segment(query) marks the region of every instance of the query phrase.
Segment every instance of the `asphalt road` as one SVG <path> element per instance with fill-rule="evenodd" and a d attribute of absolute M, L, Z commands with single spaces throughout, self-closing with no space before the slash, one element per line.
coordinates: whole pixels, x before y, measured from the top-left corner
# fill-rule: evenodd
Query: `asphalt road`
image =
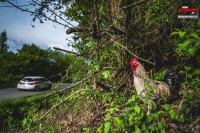
<path fill-rule="evenodd" d="M 0 89 L 0 101 L 8 99 L 13 99 L 23 97 L 28 97 L 34 95 L 45 93 L 49 91 L 50 90 L 44 89 L 46 90 L 40 90 L 36 92 L 36 91 L 19 90 L 17 88 L 7 88 L 3 89 Z M 65 83 L 61 85 L 57 88 L 59 89 L 62 89 L 67 87 L 71 85 L 70 83 Z M 55 85 L 56 84 L 53 84 L 53 88 Z"/>

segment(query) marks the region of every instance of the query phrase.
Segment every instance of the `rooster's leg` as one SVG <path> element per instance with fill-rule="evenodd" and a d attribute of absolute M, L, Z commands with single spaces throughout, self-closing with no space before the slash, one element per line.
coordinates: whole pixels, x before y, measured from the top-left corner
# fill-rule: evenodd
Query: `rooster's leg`
<path fill-rule="evenodd" d="M 150 116 L 151 108 L 152 110 L 152 106 L 151 102 L 153 101 L 149 100 L 148 105 L 147 117 L 149 114 Z"/>

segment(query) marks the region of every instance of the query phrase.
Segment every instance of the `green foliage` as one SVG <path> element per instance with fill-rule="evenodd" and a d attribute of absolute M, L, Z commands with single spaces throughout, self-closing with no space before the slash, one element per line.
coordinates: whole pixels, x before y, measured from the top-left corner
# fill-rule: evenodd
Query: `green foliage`
<path fill-rule="evenodd" d="M 154 110 L 147 118 L 145 111 L 147 108 L 147 104 L 142 105 L 141 107 L 141 102 L 138 96 L 139 95 L 135 95 L 135 91 L 132 91 L 131 93 L 132 97 L 128 98 L 122 95 L 118 98 L 116 99 L 113 98 L 118 96 L 116 95 L 118 94 L 111 93 L 113 92 L 105 93 L 102 98 L 106 99 L 108 100 L 104 100 L 105 105 L 107 106 L 106 113 L 104 119 L 105 123 L 97 128 L 97 132 L 99 133 L 104 132 L 148 132 L 146 133 L 153 132 L 160 132 L 165 133 L 166 120 L 162 118 L 163 114 L 164 116 L 168 115 L 171 118 L 176 120 L 181 121 L 183 120 L 183 116 L 182 114 L 178 114 L 173 110 L 177 108 L 177 106 L 166 104 L 163 105 L 161 110 Z M 123 107 L 124 109 L 119 109 L 119 102 L 123 100 L 126 99 L 126 101 Z"/>
<path fill-rule="evenodd" d="M 104 133 L 109 133 L 111 126 L 111 121 L 110 123 L 109 121 L 105 123 L 104 126 Z"/>
<path fill-rule="evenodd" d="M 164 70 L 160 72 L 155 74 L 154 77 L 155 80 L 158 80 L 163 81 L 164 79 L 164 77 L 167 71 L 167 69 L 164 69 Z"/>
<path fill-rule="evenodd" d="M 110 75 L 109 71 L 104 70 L 102 73 L 104 79 L 108 79 L 110 76 Z"/>
<path fill-rule="evenodd" d="M 195 99 L 199 99 L 200 97 L 199 92 L 198 94 L 198 89 L 200 85 L 200 81 L 198 73 L 198 69 L 192 69 L 191 67 L 185 66 L 183 70 L 180 71 L 181 74 L 184 75 L 184 82 L 181 83 L 181 85 L 183 88 L 179 93 L 179 94 L 184 95 L 185 95 L 184 98 L 183 104 L 181 108 L 182 111 L 186 114 L 188 114 L 192 112 L 193 110 L 193 112 L 197 112 L 197 109 L 194 108 L 195 103 Z"/>
<path fill-rule="evenodd" d="M 44 94 L 40 95 L 39 95 L 28 98 L 21 98 L 13 100 L 5 100 L 0 102 L 0 125 L 3 125 L 1 126 L 0 127 L 0 131 L 6 130 L 10 128 L 14 128 L 21 127 L 21 125 L 27 124 L 27 119 L 24 119 L 25 116 L 31 111 L 35 112 L 36 110 L 37 112 L 38 108 L 40 105 L 42 103 Z"/>
<path fill-rule="evenodd" d="M 8 51 L 9 45 L 8 47 L 7 40 L 7 34 L 5 30 L 2 32 L 1 31 L 0 40 L 0 54 L 1 54 Z"/>
<path fill-rule="evenodd" d="M 120 128 L 124 128 L 125 126 L 122 120 L 118 117 L 114 117 L 113 119 L 116 126 Z"/>
<path fill-rule="evenodd" d="M 17 53 L 9 52 L 0 53 L 0 61 L 1 59 L 0 66 L 0 87 L 5 87 L 7 83 L 14 82 L 18 81 L 25 76 L 33 75 L 37 75 L 47 77 L 47 78 L 51 77 L 50 80 L 52 81 L 56 81 L 60 80 L 62 76 L 66 74 L 68 75 L 67 79 L 64 81 L 70 81 L 74 75 L 76 75 L 78 70 L 83 66 L 84 61 L 82 59 L 72 56 L 74 55 L 69 54 L 65 54 L 61 52 L 53 50 L 49 48 L 46 50 L 40 48 L 36 45 L 34 44 L 28 45 L 30 44 L 24 44 L 22 48 L 18 50 L 18 52 Z M 72 76 L 71 79 L 69 76 Z"/>
<path fill-rule="evenodd" d="M 187 59 L 195 56 L 197 51 L 200 49 L 200 34 L 199 30 L 200 32 L 199 22 L 197 22 L 197 30 L 193 32 L 187 33 L 183 31 L 181 31 L 177 29 L 175 30 L 178 30 L 172 33 L 171 34 L 171 35 L 175 35 L 178 34 L 180 38 L 178 41 L 178 46 L 177 44 L 176 52 L 179 56 L 184 57 L 186 58 L 184 59 Z"/>
<path fill-rule="evenodd" d="M 50 74 L 52 70 L 60 75 L 63 82 L 66 75 L 62 73 L 63 70 L 70 71 L 74 82 L 81 80 L 81 84 L 79 88 L 84 88 L 85 90 L 69 99 L 66 103 L 73 107 L 73 113 L 78 116 L 82 110 L 86 114 L 96 109 L 99 114 L 104 115 L 97 127 L 97 133 L 122 132 L 128 133 L 131 132 L 144 132 L 148 133 L 157 132 L 165 133 L 167 122 L 175 121 L 176 122 L 184 122 L 184 114 L 191 114 L 193 109 L 195 97 L 199 98 L 200 95 L 196 89 L 199 85 L 199 73 L 198 64 L 200 60 L 199 55 L 199 27 L 200 23 L 197 23 L 196 28 L 193 27 L 195 22 L 191 21 L 185 22 L 177 19 L 177 8 L 182 4 L 178 1 L 170 1 L 158 0 L 146 1 L 127 8 L 125 6 L 129 6 L 133 3 L 127 0 L 123 1 L 122 0 L 109 2 L 98 0 L 93 1 L 83 0 L 76 0 L 72 1 L 68 0 L 62 1 L 54 1 L 44 2 L 37 5 L 35 10 L 36 14 L 34 20 L 37 18 L 41 19 L 46 7 L 52 7 L 53 11 L 51 15 L 55 15 L 55 22 L 57 22 L 55 12 L 58 11 L 59 15 L 63 15 L 60 9 L 65 9 L 66 19 L 79 22 L 77 29 L 83 29 L 82 32 L 76 32 L 74 38 L 74 42 L 73 46 L 79 53 L 85 55 L 81 58 L 74 58 L 71 54 L 70 56 L 49 50 L 47 54 L 39 49 L 36 45 L 26 45 L 19 51 L 20 59 L 24 61 L 17 68 L 27 74 L 32 73 L 43 65 L 48 65 L 47 70 L 41 69 L 44 74 Z M 145 102 L 142 104 L 140 99 L 134 89 L 130 72 L 129 59 L 133 57 L 133 53 L 142 58 L 151 61 L 156 61 L 156 69 L 158 69 L 160 61 L 167 60 L 164 56 L 168 56 L 175 51 L 177 60 L 177 66 L 184 77 L 184 81 L 182 84 L 183 89 L 179 94 L 186 94 L 183 101 L 182 112 L 175 112 L 178 108 L 176 105 L 164 103 L 161 107 L 152 101 L 152 112 L 148 117 L 146 114 L 149 97 L 153 95 L 154 88 L 150 88 L 151 93 L 145 97 Z M 33 107 L 27 116 L 23 121 L 23 126 L 28 129 L 33 128 L 42 132 L 45 125 L 49 125 L 49 120 L 57 113 L 54 109 L 50 114 L 49 119 L 43 120 L 35 125 L 32 123 L 45 113 L 43 112 L 38 112 L 31 116 L 35 110 Z M 110 24 L 125 31 L 125 35 L 119 35 L 109 32 Z M 54 98 L 50 99 L 52 103 L 56 104 L 62 101 L 67 96 L 59 94 Z M 57 120 L 54 124 L 43 132 L 55 132 L 60 128 Z M 167 70 L 155 74 L 155 80 L 162 80 Z M 93 103 L 97 103 L 94 108 L 89 107 L 87 103 L 83 104 L 89 96 Z M 82 129 L 86 132 L 92 132 L 95 127 L 88 126 Z M 172 33 L 171 29 L 175 29 L 177 27 L 187 29 L 186 31 L 178 30 Z M 93 77 L 83 81 L 82 78 L 91 74 Z M 195 94 L 187 94 L 188 89 L 194 90 Z M 98 38 L 93 37 L 93 32 L 97 32 Z M 71 104 L 78 98 L 81 98 L 75 104 Z M 78 89 L 76 88 L 69 93 L 72 94 Z M 149 70 L 152 66 L 144 66 Z M 195 64 L 188 60 L 190 59 L 197 63 Z M 86 111 L 81 109 L 88 106 Z M 23 53 L 28 54 L 27 59 Z M 69 67 L 74 65 L 78 68 Z M 174 35 L 179 35 L 177 39 Z M 42 59 L 46 63 L 42 64 Z M 169 38 L 170 32 L 172 36 Z M 145 82 L 145 86 L 149 85 Z M 102 106 L 99 110 L 98 106 Z M 9 121 L 13 121 L 10 117 Z"/>
<path fill-rule="evenodd" d="M 83 131 L 85 131 L 85 133 L 90 133 L 90 128 L 83 128 Z"/>
<path fill-rule="evenodd" d="M 198 63 L 200 60 L 198 57 L 199 57 L 199 52 L 198 52 L 200 49 L 199 45 L 200 43 L 200 23 L 198 22 L 197 22 L 193 25 L 197 28 L 195 29 L 188 29 L 184 31 L 183 31 L 176 29 L 177 30 L 170 35 L 177 35 L 180 37 L 179 38 L 176 43 L 177 43 L 176 51 L 177 57 L 179 60 L 178 67 L 180 71 L 179 72 L 182 76 L 184 80 L 183 81 L 181 84 L 182 89 L 179 93 L 180 95 L 184 95 L 183 103 L 181 107 L 182 112 L 187 115 L 191 113 L 193 113 L 197 112 L 197 109 L 194 108 L 195 104 L 198 104 L 195 101 L 200 98 L 199 94 L 197 89 L 199 88 L 200 84 L 199 76 L 200 72 L 199 68 L 197 67 Z M 174 117 L 173 113 L 175 112 L 171 111 L 171 117 Z"/>

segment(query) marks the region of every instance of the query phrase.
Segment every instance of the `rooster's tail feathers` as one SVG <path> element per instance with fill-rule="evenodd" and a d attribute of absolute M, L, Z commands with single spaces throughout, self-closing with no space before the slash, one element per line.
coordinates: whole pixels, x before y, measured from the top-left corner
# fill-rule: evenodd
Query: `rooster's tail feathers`
<path fill-rule="evenodd" d="M 157 87 L 158 91 L 159 89 L 160 95 L 164 94 L 166 97 L 170 97 L 171 95 L 170 90 L 167 84 L 163 82 L 160 82 L 158 86 Z"/>
<path fill-rule="evenodd" d="M 165 95 L 165 97 L 170 97 L 171 95 L 170 90 L 167 84 L 163 82 L 159 81 L 155 81 L 152 83 L 148 85 L 152 86 L 154 89 L 155 87 L 155 89 L 157 96 L 159 95 L 162 96 L 160 95 Z"/>

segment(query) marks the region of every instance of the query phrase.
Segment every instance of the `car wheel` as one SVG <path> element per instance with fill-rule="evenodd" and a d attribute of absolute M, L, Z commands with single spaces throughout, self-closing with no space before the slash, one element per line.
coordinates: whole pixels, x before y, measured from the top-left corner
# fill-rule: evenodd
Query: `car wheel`
<path fill-rule="evenodd" d="M 35 91 L 39 91 L 40 87 L 39 89 L 39 86 L 36 86 L 35 89 Z"/>

